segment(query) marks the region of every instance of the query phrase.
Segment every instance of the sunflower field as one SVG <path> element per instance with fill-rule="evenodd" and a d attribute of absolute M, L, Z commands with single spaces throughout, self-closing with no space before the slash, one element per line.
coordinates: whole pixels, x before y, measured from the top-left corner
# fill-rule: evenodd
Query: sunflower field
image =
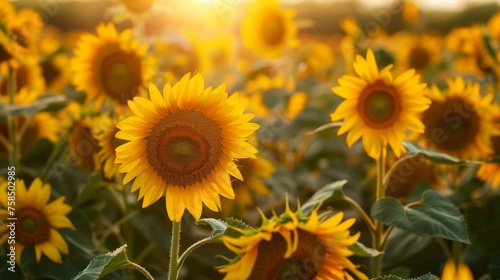
<path fill-rule="evenodd" d="M 157 279 L 295 280 L 328 279 L 500 280 L 500 4 L 486 1 L 422 1 L 412 0 L 374 1 L 179 0 L 0 1 L 0 279 L 108 280 Z"/>

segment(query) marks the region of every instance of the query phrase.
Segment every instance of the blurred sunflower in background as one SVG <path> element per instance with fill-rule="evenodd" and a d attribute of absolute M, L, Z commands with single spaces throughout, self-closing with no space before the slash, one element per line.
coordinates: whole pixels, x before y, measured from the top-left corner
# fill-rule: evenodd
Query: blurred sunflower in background
<path fill-rule="evenodd" d="M 419 76 L 414 74 L 415 70 L 409 70 L 394 79 L 389 71 L 393 67 L 390 65 L 379 71 L 373 52 L 370 48 L 367 52 L 366 59 L 358 55 L 354 66 L 357 76 L 344 75 L 339 80 L 339 86 L 332 88 L 333 92 L 345 99 L 330 116 L 332 121 L 345 120 L 339 130 L 338 135 L 348 132 L 347 143 L 350 148 L 359 138 L 363 137 L 363 146 L 370 157 L 377 158 L 386 154 L 386 147 L 388 143 L 398 158 L 404 150 L 403 142 L 407 130 L 424 133 L 424 126 L 418 118 L 418 113 L 428 108 L 430 100 L 423 95 L 426 84 L 419 83 Z"/>
<path fill-rule="evenodd" d="M 286 212 L 269 220 L 264 217 L 262 226 L 257 229 L 253 229 L 246 231 L 242 230 L 242 236 L 236 238 L 226 235 L 222 237 L 225 246 L 238 255 L 225 266 L 219 268 L 219 272 L 225 273 L 225 280 L 235 279 L 240 280 L 280 279 L 300 277 L 302 279 L 333 279 L 337 280 L 354 279 L 352 275 L 359 279 L 369 279 L 347 258 L 355 253 L 346 248 L 358 240 L 360 234 L 350 235 L 349 228 L 356 222 L 354 218 L 342 221 L 344 213 L 340 212 L 330 217 L 325 214 L 318 215 L 317 210 L 313 210 L 310 216 L 303 216 L 300 212 L 294 213 L 287 207 Z"/>
<path fill-rule="evenodd" d="M 468 265 L 464 262 L 463 261 L 458 264 L 453 260 L 448 260 L 445 264 L 441 276 L 440 280 L 473 280 L 475 279 Z"/>
<path fill-rule="evenodd" d="M 149 89 L 151 100 L 139 97 L 129 102 L 129 107 L 135 115 L 127 118 L 116 126 L 121 130 L 116 134 L 117 138 L 129 141 L 116 149 L 116 163 L 120 164 L 119 172 L 126 173 L 122 183 L 127 185 L 133 178 L 132 192 L 139 190 L 139 199 L 143 198 L 143 207 L 149 206 L 165 194 L 167 212 L 170 220 L 179 222 L 186 208 L 196 220 L 200 218 L 203 204 L 212 210 L 218 212 L 221 204 L 219 195 L 232 199 L 236 197 L 230 183 L 230 175 L 242 181 L 242 175 L 233 160 L 245 158 L 255 158 L 256 149 L 247 142 L 247 137 L 253 134 L 259 125 L 249 122 L 254 116 L 250 114 L 244 114 L 245 107 L 236 93 L 228 97 L 224 84 L 215 89 L 211 87 L 205 88 L 203 77 L 199 74 L 187 74 L 173 86 L 166 84 L 162 95 L 152 83 Z"/>
<path fill-rule="evenodd" d="M 101 23 L 96 29 L 97 35 L 87 34 L 81 36 L 80 40 L 74 52 L 74 56 L 71 62 L 72 80 L 77 90 L 83 91 L 87 94 L 86 103 L 93 101 L 98 105 L 105 99 L 113 101 L 119 104 L 125 104 L 135 96 L 139 96 L 142 93 L 149 76 L 154 74 L 150 58 L 146 58 L 147 44 L 140 44 L 138 40 L 132 39 L 132 30 L 128 29 L 119 33 L 113 24 L 105 24 Z"/>
<path fill-rule="evenodd" d="M 120 119 L 124 118 L 120 116 L 110 117 L 106 115 L 101 115 L 93 124 L 93 128 L 92 130 L 93 136 L 98 142 L 99 150 L 97 155 L 105 177 L 107 179 L 118 178 L 118 165 L 115 164 L 116 154 L 115 149 L 126 142 L 115 137 L 116 133 L 120 130 L 116 126 Z"/>
<path fill-rule="evenodd" d="M 251 50 L 254 54 L 268 58 L 277 58 L 282 55 L 287 47 L 293 47 L 298 45 L 298 40 L 296 39 L 297 29 L 292 20 L 295 14 L 295 10 L 283 10 L 277 0 L 254 0 L 248 7 L 241 24 L 241 36 L 245 47 Z"/>
<path fill-rule="evenodd" d="M 478 178 L 486 182 L 491 184 L 492 189 L 495 190 L 500 186 L 500 163 L 483 163 L 480 167 L 476 174 Z M 491 136 L 492 152 L 491 156 L 496 157 L 500 157 L 500 135 Z M 495 104 L 496 109 L 493 117 L 493 121 L 498 131 L 500 131 L 500 106 Z"/>
<path fill-rule="evenodd" d="M 14 104 L 28 104 L 36 100 L 40 96 L 45 93 L 45 82 L 42 75 L 42 69 L 38 63 L 38 58 L 35 56 L 24 56 L 21 62 L 14 68 L 13 75 L 15 79 L 15 87 Z M 0 79 L 0 95 L 3 102 L 9 103 L 10 96 L 9 95 L 9 82 L 6 75 Z"/>
<path fill-rule="evenodd" d="M 23 180 L 16 180 L 16 209 L 15 213 L 16 223 L 16 239 L 15 250 L 16 262 L 20 265 L 22 253 L 25 248 L 33 246 L 35 251 L 36 261 L 38 264 L 43 254 L 54 263 L 62 263 L 62 255 L 69 255 L 68 245 L 59 231 L 59 229 L 70 229 L 75 230 L 75 228 L 66 215 L 72 211 L 72 207 L 64 203 L 65 198 L 64 195 L 49 203 L 51 192 L 51 186 L 42 182 L 40 178 L 36 178 L 27 190 Z M 7 180 L 1 184 L 0 201 L 0 218 L 4 221 L 11 216 L 8 211 Z M 2 226 L 0 233 L 0 244 L 6 243 L 9 235 L 7 226 Z"/>
<path fill-rule="evenodd" d="M 428 109 L 422 114 L 422 121 L 426 128 L 425 133 L 421 135 L 421 142 L 423 146 L 443 152 L 461 159 L 484 159 L 492 153 L 491 142 L 491 137 L 499 132 L 493 123 L 492 110 L 493 95 L 491 94 L 482 97 L 480 94 L 480 88 L 479 84 L 470 82 L 466 83 L 461 77 L 457 77 L 453 80 L 448 78 L 448 89 L 442 92 L 437 86 L 433 85 L 428 93 L 432 103 Z"/>
<path fill-rule="evenodd" d="M 99 156 L 100 148 L 98 139 L 94 137 L 93 129 L 98 125 L 94 124 L 99 122 L 99 118 L 95 116 L 83 115 L 82 117 L 75 120 L 72 124 L 67 136 L 71 155 L 74 162 L 83 170 L 88 173 L 91 173 L 100 169 L 100 163 Z"/>
<path fill-rule="evenodd" d="M 275 168 L 272 163 L 268 160 L 259 156 L 254 159 L 250 158 L 237 160 L 237 165 L 241 172 L 243 180 L 234 180 L 231 182 L 235 195 L 235 199 L 232 200 L 224 198 L 221 200 L 222 206 L 221 212 L 224 217 L 228 217 L 232 216 L 237 217 L 242 217 L 242 214 L 248 209 L 255 206 L 255 203 L 253 195 L 269 195 L 271 191 L 262 180 L 271 177 L 275 170 Z"/>
<path fill-rule="evenodd" d="M 441 38 L 436 34 L 424 34 L 419 36 L 408 34 L 400 34 L 396 36 L 396 41 L 400 44 L 396 54 L 397 61 L 396 62 L 397 68 L 402 69 L 399 71 L 403 72 L 409 69 L 415 69 L 419 74 L 430 68 L 437 65 L 441 61 L 442 51 L 442 45 Z"/>

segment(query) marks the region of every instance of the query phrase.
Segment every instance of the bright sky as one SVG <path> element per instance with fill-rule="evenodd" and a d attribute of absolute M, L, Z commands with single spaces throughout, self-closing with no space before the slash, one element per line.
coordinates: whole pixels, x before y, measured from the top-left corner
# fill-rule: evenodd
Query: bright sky
<path fill-rule="evenodd" d="M 471 3 L 478 4 L 482 3 L 495 2 L 500 3 L 500 0 L 412 0 L 417 3 L 421 9 L 428 10 L 443 10 L 454 11 L 459 10 L 465 7 L 467 3 Z M 366 6 L 375 7 L 380 7 L 386 5 L 392 1 L 386 0 L 357 0 L 361 2 L 364 1 Z M 328 2 L 343 1 L 347 0 L 279 0 L 280 2 L 285 3 L 297 3 L 307 1 L 321 3 Z M 247 0 L 196 0 L 199 2 L 207 2 L 205 3 L 220 1 L 249 1 Z"/>

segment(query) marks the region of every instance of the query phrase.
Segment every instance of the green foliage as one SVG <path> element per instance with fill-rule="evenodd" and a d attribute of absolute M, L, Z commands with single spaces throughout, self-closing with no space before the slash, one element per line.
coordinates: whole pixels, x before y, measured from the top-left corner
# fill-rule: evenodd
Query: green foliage
<path fill-rule="evenodd" d="M 382 252 L 376 250 L 365 246 L 365 245 L 360 242 L 356 242 L 356 243 L 348 247 L 349 250 L 353 251 L 355 255 L 362 257 L 374 257 L 378 256 L 382 254 Z"/>
<path fill-rule="evenodd" d="M 421 200 L 404 206 L 397 200 L 393 198 L 385 198 L 374 204 L 371 211 L 372 217 L 387 225 L 390 225 L 421 236 L 440 237 L 465 243 L 470 244 L 464 219 L 459 210 L 452 202 L 443 195 L 433 190 L 429 190 L 423 193 Z"/>
<path fill-rule="evenodd" d="M 407 231 L 397 228 L 393 228 L 387 239 L 385 248 L 384 249 L 384 256 L 383 261 L 384 267 L 387 267 L 398 262 L 406 259 L 410 257 L 423 250 L 429 243 L 431 239 L 428 237 L 416 235 Z"/>
<path fill-rule="evenodd" d="M 253 229 L 248 225 L 241 220 L 230 217 L 224 221 L 219 219 L 210 218 L 206 218 L 198 220 L 197 223 L 199 225 L 209 225 L 212 229 L 210 236 L 213 240 L 217 238 L 224 234 L 231 236 L 238 236 L 242 234 L 236 229 L 246 230 L 247 229 Z"/>
<path fill-rule="evenodd" d="M 123 245 L 115 250 L 115 251 L 102 254 L 94 258 L 87 267 L 76 276 L 71 279 L 76 280 L 95 280 L 102 279 L 107 275 L 115 271 L 123 269 L 137 269 L 142 272 L 140 267 L 136 264 L 130 261 L 127 256 L 126 251 L 127 245 Z"/>
<path fill-rule="evenodd" d="M 13 105 L 9 104 L 2 104 L 0 107 L 0 116 L 7 116 L 8 114 L 15 115 L 21 115 L 26 114 L 24 115 L 34 116 L 37 112 L 48 108 L 48 107 L 62 104 L 68 101 L 66 97 L 61 95 L 51 94 L 45 94 L 32 103 L 28 104 Z"/>
<path fill-rule="evenodd" d="M 323 203 L 329 201 L 342 200 L 344 196 L 344 192 L 343 192 L 342 188 L 347 182 L 347 180 L 340 180 L 326 185 L 320 189 L 308 200 L 302 205 L 301 210 L 302 215 L 309 215 L 314 208 Z"/>
<path fill-rule="evenodd" d="M 407 150 L 409 155 L 413 155 L 425 158 L 435 163 L 441 164 L 452 165 L 470 165 L 479 164 L 482 162 L 473 161 L 469 161 L 461 160 L 446 154 L 435 151 L 429 150 L 421 147 L 414 143 L 407 141 L 403 141 L 403 144 Z"/>

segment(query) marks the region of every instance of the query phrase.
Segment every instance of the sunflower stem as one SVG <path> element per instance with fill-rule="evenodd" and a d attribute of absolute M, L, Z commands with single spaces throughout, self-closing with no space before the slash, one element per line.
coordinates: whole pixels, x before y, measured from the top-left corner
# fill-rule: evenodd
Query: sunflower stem
<path fill-rule="evenodd" d="M 8 115 L 8 121 L 10 128 L 10 145 L 11 151 L 10 164 L 13 166 L 17 166 L 17 143 L 15 118 L 10 112 Z M 8 80 L 9 98 L 9 102 L 12 106 L 15 102 L 16 83 L 15 72 L 12 66 L 9 66 L 8 70 L 9 82 Z"/>
<path fill-rule="evenodd" d="M 205 238 L 196 242 L 186 249 L 187 250 L 183 252 L 179 258 L 178 263 L 178 268 L 179 270 L 182 266 L 188 255 L 194 251 L 196 249 L 201 246 L 212 242 L 216 242 L 217 241 L 215 238 L 211 237 L 206 237 L 208 238 Z"/>
<path fill-rule="evenodd" d="M 154 279 L 151 275 L 146 269 L 139 265 L 133 262 L 129 262 L 129 266 L 130 265 L 135 269 L 142 273 L 148 280 L 154 280 Z"/>
<path fill-rule="evenodd" d="M 170 262 L 169 275 L 168 280 L 176 280 L 178 276 L 178 271 L 180 267 L 179 264 L 179 254 L 178 256 L 180 237 L 180 220 L 179 222 L 173 221 L 172 232 L 171 243 L 170 258 Z"/>
<path fill-rule="evenodd" d="M 377 161 L 377 173 L 376 196 L 376 202 L 380 201 L 384 196 L 384 188 L 385 166 L 385 159 L 383 151 L 382 151 Z M 384 243 L 384 228 L 383 224 L 376 220 L 375 221 L 375 232 L 373 242 L 373 246 L 375 250 L 381 251 Z M 382 261 L 383 253 L 374 258 L 373 263 L 373 273 L 372 277 L 375 278 L 381 276 L 382 266 Z"/>

